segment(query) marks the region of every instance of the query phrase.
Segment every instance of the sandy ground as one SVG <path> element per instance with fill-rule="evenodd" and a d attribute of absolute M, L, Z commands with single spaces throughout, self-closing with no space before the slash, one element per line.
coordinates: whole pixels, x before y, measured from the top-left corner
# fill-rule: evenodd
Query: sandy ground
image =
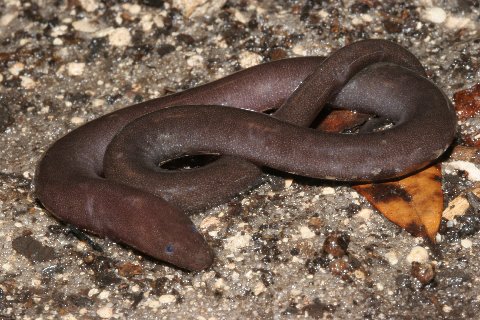
<path fill-rule="evenodd" d="M 1 0 L 0 5 L 0 248 L 0 319 L 295 319 L 299 318 L 334 319 L 478 319 L 480 310 L 478 218 L 474 209 L 467 220 L 456 225 L 473 231 L 464 233 L 453 225 L 434 248 L 398 228 L 380 215 L 348 185 L 317 181 L 290 180 L 269 176 L 261 186 L 234 199 L 229 203 L 192 216 L 217 254 L 214 265 L 206 271 L 188 273 L 147 258 L 123 245 L 90 236 L 103 251 L 75 236 L 73 231 L 47 213 L 35 199 L 33 181 L 36 164 L 43 153 L 53 141 L 85 122 L 128 105 L 199 85 L 246 67 L 280 58 L 311 55 L 327 55 L 334 50 L 354 41 L 367 38 L 390 39 L 410 49 L 427 68 L 429 76 L 449 95 L 479 82 L 480 22 L 479 0 L 433 1 L 351 1 L 239 0 L 219 1 L 144 0 L 133 4 L 118 0 Z M 342 241 L 349 237 L 348 254 L 337 261 L 322 253 L 323 242 L 333 231 Z M 474 184 L 463 171 L 443 176 L 448 200 Z M 435 268 L 432 276 L 412 275 L 411 256 Z"/>

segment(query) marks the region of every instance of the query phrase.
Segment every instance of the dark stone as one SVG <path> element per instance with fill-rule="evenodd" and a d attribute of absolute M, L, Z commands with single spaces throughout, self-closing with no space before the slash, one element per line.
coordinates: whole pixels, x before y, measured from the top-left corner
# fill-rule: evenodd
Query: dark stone
<path fill-rule="evenodd" d="M 13 249 L 18 253 L 28 259 L 33 263 L 49 261 L 55 259 L 56 255 L 54 249 L 48 246 L 44 245 L 29 235 L 27 236 L 21 236 L 13 239 L 12 244 Z"/>
<path fill-rule="evenodd" d="M 157 53 L 158 53 L 160 57 L 162 57 L 174 51 L 175 51 L 175 47 L 173 45 L 167 44 L 163 44 L 157 49 Z"/>
<path fill-rule="evenodd" d="M 348 234 L 344 233 L 337 232 L 333 232 L 327 236 L 325 240 L 322 248 L 325 253 L 330 254 L 335 257 L 339 257 L 343 256 L 347 253 L 347 249 L 350 241 L 350 237 Z"/>

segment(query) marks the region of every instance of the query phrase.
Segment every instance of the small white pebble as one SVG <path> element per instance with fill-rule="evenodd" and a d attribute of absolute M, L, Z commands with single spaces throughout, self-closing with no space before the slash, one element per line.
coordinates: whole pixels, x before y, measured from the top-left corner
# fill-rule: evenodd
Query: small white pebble
<path fill-rule="evenodd" d="M 110 292 L 106 290 L 103 290 L 98 296 L 99 299 L 103 300 L 108 299 L 109 295 L 110 297 Z"/>
<path fill-rule="evenodd" d="M 71 121 L 72 124 L 79 125 L 84 123 L 85 121 L 85 119 L 81 117 L 72 117 L 70 121 Z"/>
<path fill-rule="evenodd" d="M 85 67 L 85 63 L 72 62 L 67 64 L 67 71 L 70 76 L 79 76 L 83 74 Z"/>
<path fill-rule="evenodd" d="M 92 12 L 96 10 L 97 9 L 100 2 L 101 1 L 93 0 L 79 0 L 80 4 L 85 11 L 90 12 Z"/>
<path fill-rule="evenodd" d="M 59 38 L 54 38 L 53 43 L 53 45 L 58 46 L 64 45 L 63 44 L 63 40 Z"/>
<path fill-rule="evenodd" d="M 83 20 L 78 20 L 73 22 L 72 25 L 74 29 L 81 32 L 90 33 L 96 32 L 98 28 L 97 27 L 96 25 L 92 23 L 89 19 L 81 19 Z"/>
<path fill-rule="evenodd" d="M 310 230 L 307 226 L 300 226 L 299 229 L 300 235 L 302 239 L 309 239 L 315 237 L 315 233 Z"/>
<path fill-rule="evenodd" d="M 36 84 L 36 82 L 34 80 L 29 77 L 25 76 L 22 76 L 20 77 L 21 81 L 21 86 L 26 89 L 31 89 L 35 88 Z"/>
<path fill-rule="evenodd" d="M 466 17 L 463 17 L 449 16 L 445 22 L 445 26 L 450 29 L 456 30 L 465 29 L 472 29 L 472 30 L 476 28 L 476 26 L 475 22 L 470 19 Z"/>
<path fill-rule="evenodd" d="M 111 307 L 104 306 L 106 307 L 99 308 L 96 312 L 99 317 L 103 319 L 108 319 L 112 317 L 113 315 L 113 311 Z"/>
<path fill-rule="evenodd" d="M 473 245 L 472 241 L 468 239 L 462 239 L 461 242 L 462 247 L 466 248 L 467 249 L 471 248 Z"/>
<path fill-rule="evenodd" d="M 363 219 L 365 221 L 369 221 L 371 217 L 372 213 L 373 215 L 373 210 L 368 208 L 363 208 L 354 216 Z"/>
<path fill-rule="evenodd" d="M 190 67 L 198 67 L 203 66 L 204 60 L 204 58 L 200 55 L 193 55 L 187 59 L 187 65 Z"/>
<path fill-rule="evenodd" d="M 355 270 L 354 273 L 355 277 L 359 280 L 365 280 L 365 273 L 363 271 L 359 270 Z"/>
<path fill-rule="evenodd" d="M 285 179 L 285 181 L 284 185 L 285 189 L 288 189 L 293 183 L 293 179 Z"/>
<path fill-rule="evenodd" d="M 94 99 L 92 103 L 93 106 L 96 107 L 100 107 L 104 105 L 105 103 L 106 102 L 102 99 Z"/>
<path fill-rule="evenodd" d="M 153 25 L 152 16 L 149 14 L 145 14 L 141 16 L 140 25 L 142 26 L 142 30 L 145 32 L 149 32 L 152 29 Z"/>
<path fill-rule="evenodd" d="M 165 294 L 165 295 L 160 296 L 158 300 L 160 303 L 165 304 L 172 303 L 176 301 L 176 296 L 174 295 L 169 294 Z"/>
<path fill-rule="evenodd" d="M 11 74 L 15 76 L 17 76 L 21 73 L 20 72 L 24 70 L 25 66 L 23 63 L 18 62 L 16 63 L 15 63 L 8 69 Z"/>
<path fill-rule="evenodd" d="M 449 305 L 444 305 L 442 308 L 442 310 L 446 313 L 450 313 L 452 311 L 452 307 L 448 306 Z"/>
<path fill-rule="evenodd" d="M 238 10 L 235 10 L 234 14 L 234 18 L 238 21 L 244 24 L 247 24 L 249 21 L 250 20 L 249 17 Z"/>
<path fill-rule="evenodd" d="M 160 302 L 157 300 L 150 300 L 147 302 L 147 306 L 152 309 L 158 309 L 160 306 Z"/>
<path fill-rule="evenodd" d="M 408 255 L 407 255 L 406 259 L 408 263 L 416 262 L 425 263 L 428 261 L 429 257 L 428 251 L 424 248 L 420 246 L 415 246 L 415 248 L 414 246 Z"/>
<path fill-rule="evenodd" d="M 249 246 L 251 241 L 251 237 L 248 235 L 242 235 L 239 231 L 237 234 L 233 236 L 226 239 L 225 240 L 225 249 L 229 250 L 230 251 L 237 251 L 242 248 Z"/>
<path fill-rule="evenodd" d="M 42 283 L 43 282 L 39 279 L 32 279 L 32 285 L 36 287 L 40 287 Z"/>
<path fill-rule="evenodd" d="M 140 291 L 140 287 L 138 285 L 134 285 L 131 287 L 131 291 L 135 293 Z"/>
<path fill-rule="evenodd" d="M 257 296 L 262 293 L 266 291 L 266 288 L 264 284 L 260 281 L 258 281 L 255 286 L 254 289 L 254 294 Z"/>
<path fill-rule="evenodd" d="M 244 68 L 248 68 L 257 65 L 261 63 L 263 59 L 261 55 L 252 52 L 246 51 L 244 51 L 240 53 L 239 58 L 239 62 L 241 67 Z"/>
<path fill-rule="evenodd" d="M 300 44 L 296 44 L 292 49 L 292 51 L 295 55 L 300 56 L 305 56 L 307 53 L 307 51 L 304 46 Z"/>
<path fill-rule="evenodd" d="M 214 288 L 216 289 L 220 289 L 225 291 L 229 289 L 228 284 L 227 286 L 223 278 L 219 278 L 221 279 L 217 279 L 214 284 Z"/>
<path fill-rule="evenodd" d="M 90 297 L 91 297 L 97 294 L 98 294 L 99 291 L 97 290 L 99 289 L 93 288 L 92 289 L 91 288 L 87 294 L 89 298 Z"/>
<path fill-rule="evenodd" d="M 216 217 L 206 217 L 205 220 L 204 218 L 200 224 L 200 228 L 202 229 L 206 229 L 212 226 L 216 226 L 220 224 L 220 220 Z"/>
<path fill-rule="evenodd" d="M 324 187 L 322 190 L 322 194 L 325 195 L 331 195 L 335 194 L 335 189 L 331 187 Z"/>
<path fill-rule="evenodd" d="M 429 21 L 434 23 L 439 24 L 443 23 L 446 19 L 447 18 L 447 14 L 444 9 L 443 9 L 439 7 L 432 7 L 428 8 L 424 11 L 423 18 Z"/>
<path fill-rule="evenodd" d="M 55 27 L 52 30 L 50 35 L 53 37 L 56 37 L 64 35 L 67 31 L 68 30 L 68 26 L 66 25 L 59 25 Z"/>
<path fill-rule="evenodd" d="M 6 14 L 0 17 L 0 26 L 3 27 L 4 27 L 10 24 L 18 15 L 18 11 L 14 11 Z"/>
<path fill-rule="evenodd" d="M 141 11 L 141 6 L 137 4 L 129 4 L 127 3 L 122 6 L 125 10 L 127 10 L 130 14 L 134 15 L 138 15 Z"/>
<path fill-rule="evenodd" d="M 120 47 L 124 47 L 129 45 L 131 42 L 131 37 L 130 33 L 128 29 L 124 27 L 120 27 L 115 29 L 110 32 L 108 37 L 109 41 L 112 46 Z"/>
<path fill-rule="evenodd" d="M 385 254 L 385 258 L 386 258 L 390 265 L 396 265 L 398 263 L 398 259 L 397 255 L 394 251 L 390 251 Z"/>

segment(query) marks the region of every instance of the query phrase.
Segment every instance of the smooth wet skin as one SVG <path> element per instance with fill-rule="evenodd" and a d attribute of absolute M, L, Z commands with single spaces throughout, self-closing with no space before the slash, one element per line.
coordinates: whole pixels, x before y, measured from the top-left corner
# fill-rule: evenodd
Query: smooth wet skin
<path fill-rule="evenodd" d="M 423 68 L 412 54 L 395 44 L 380 40 L 366 40 L 342 48 L 327 59 L 316 57 L 286 59 L 257 66 L 205 85 L 176 94 L 130 106 L 95 120 L 73 131 L 53 144 L 40 162 L 36 175 L 36 194 L 45 207 L 59 219 L 95 233 L 127 244 L 151 256 L 188 270 L 202 270 L 213 263 L 212 251 L 184 212 L 201 209 L 221 203 L 257 182 L 263 166 L 318 178 L 345 180 L 381 180 L 406 174 L 424 166 L 438 157 L 452 141 L 455 129 L 455 115 L 448 100 L 438 88 L 424 77 Z M 320 133 L 308 127 L 328 101 L 340 107 L 376 114 L 394 121 L 395 127 L 381 132 L 346 136 Z M 157 164 L 176 157 L 200 153 L 219 153 L 227 155 L 204 167 L 185 171 L 162 170 Z M 279 109 L 270 116 L 259 112 Z"/>

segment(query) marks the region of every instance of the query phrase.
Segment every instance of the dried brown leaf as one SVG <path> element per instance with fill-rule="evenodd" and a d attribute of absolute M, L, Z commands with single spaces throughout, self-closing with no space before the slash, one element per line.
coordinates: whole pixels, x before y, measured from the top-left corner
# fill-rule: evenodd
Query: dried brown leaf
<path fill-rule="evenodd" d="M 362 195 L 382 214 L 388 219 L 413 235 L 425 237 L 435 243 L 435 237 L 441 222 L 443 207 L 443 195 L 441 181 L 441 171 L 439 166 L 435 165 L 428 168 L 415 174 L 399 180 L 391 182 L 367 184 L 354 186 L 354 189 Z"/>

